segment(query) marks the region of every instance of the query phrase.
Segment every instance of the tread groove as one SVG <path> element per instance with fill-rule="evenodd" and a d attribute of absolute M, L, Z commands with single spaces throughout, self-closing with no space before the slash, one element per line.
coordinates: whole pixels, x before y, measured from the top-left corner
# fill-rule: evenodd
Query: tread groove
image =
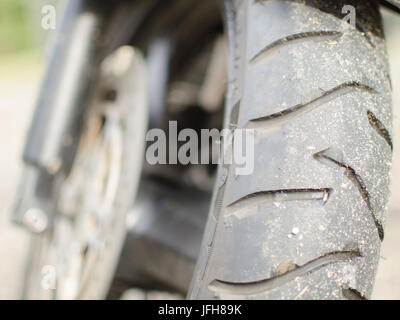
<path fill-rule="evenodd" d="M 370 46 L 371 45 L 374 48 L 376 48 L 376 46 L 372 38 L 362 25 L 360 23 L 356 22 L 356 28 L 366 40 Z"/>
<path fill-rule="evenodd" d="M 230 211 L 224 216 L 238 215 L 238 213 L 251 207 L 256 206 L 262 203 L 269 202 L 303 201 L 321 201 L 322 205 L 323 205 L 327 202 L 332 191 L 332 189 L 328 188 L 303 188 L 301 189 L 286 189 L 276 190 L 260 191 L 249 194 L 231 203 L 225 207 Z"/>
<path fill-rule="evenodd" d="M 299 104 L 275 113 L 262 117 L 249 120 L 249 124 L 254 124 L 258 122 L 263 122 L 261 123 L 269 122 L 270 125 L 274 126 L 278 126 L 288 122 L 305 114 L 322 105 L 340 97 L 355 91 L 364 91 L 372 93 L 377 93 L 377 91 L 369 86 L 353 81 L 351 82 L 343 83 L 327 91 L 325 91 L 319 96 L 315 98 L 304 104 Z M 247 126 L 252 126 L 248 124 Z"/>
<path fill-rule="evenodd" d="M 268 291 L 284 285 L 298 277 L 305 276 L 321 268 L 334 263 L 351 260 L 356 257 L 362 256 L 358 250 L 353 250 L 351 251 L 338 251 L 325 254 L 300 266 L 296 266 L 291 270 L 279 275 L 274 276 L 270 278 L 260 280 L 251 282 L 233 282 L 216 279 L 211 282 L 208 286 L 209 290 L 219 293 L 225 293 L 235 295 L 249 295 L 256 294 Z"/>
<path fill-rule="evenodd" d="M 380 239 L 382 242 L 384 237 L 384 232 L 382 224 L 378 220 L 371 205 L 370 200 L 370 195 L 362 179 L 355 171 L 355 170 L 345 163 L 337 160 L 325 153 L 329 150 L 329 148 L 316 153 L 312 156 L 317 160 L 324 159 L 340 167 L 345 169 L 345 173 L 348 179 L 356 186 L 368 208 L 371 216 L 372 217 Z"/>
<path fill-rule="evenodd" d="M 383 138 L 390 147 L 393 152 L 393 145 L 392 140 L 388 131 L 379 119 L 377 119 L 375 115 L 369 110 L 367 110 L 367 115 L 369 123 L 374 130 Z"/>
<path fill-rule="evenodd" d="M 342 32 L 334 31 L 312 31 L 310 32 L 304 32 L 291 35 L 288 36 L 275 41 L 269 44 L 252 57 L 249 62 L 252 64 L 256 63 L 268 57 L 272 51 L 278 50 L 284 46 L 291 43 L 295 41 L 301 41 L 306 39 L 319 40 L 328 38 L 332 38 L 332 40 L 336 40 L 344 34 Z"/>
<path fill-rule="evenodd" d="M 364 296 L 357 290 L 353 288 L 342 288 L 342 293 L 344 297 L 350 300 L 369 300 Z"/>

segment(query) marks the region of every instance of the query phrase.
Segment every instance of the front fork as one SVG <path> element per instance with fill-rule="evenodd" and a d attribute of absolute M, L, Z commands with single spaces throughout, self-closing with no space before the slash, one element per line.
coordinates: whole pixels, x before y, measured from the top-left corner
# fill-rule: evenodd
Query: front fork
<path fill-rule="evenodd" d="M 31 124 L 26 141 L 23 156 L 25 167 L 13 216 L 13 221 L 28 226 L 32 232 L 42 232 L 48 227 L 54 205 L 51 200 L 56 190 L 56 182 L 60 176 L 65 176 L 70 168 L 77 144 L 84 111 L 90 95 L 91 86 L 96 78 L 97 67 L 104 54 L 106 27 L 112 12 L 109 7 L 112 3 L 90 0 L 65 1 L 62 19 L 56 30 L 50 55 Z"/>
<path fill-rule="evenodd" d="M 97 78 L 98 67 L 103 59 L 119 46 L 129 44 L 140 28 L 141 17 L 146 17 L 161 0 L 66 0 L 61 21 L 56 31 L 50 56 L 23 153 L 25 168 L 12 218 L 15 223 L 24 225 L 34 232 L 42 232 L 50 226 L 56 211 L 55 202 L 60 183 L 70 170 L 81 131 L 83 115 L 91 95 L 91 90 Z M 167 44 L 159 55 L 160 48 L 157 36 L 149 45 L 149 56 L 154 50 L 155 55 L 154 59 L 149 59 L 149 69 L 155 72 L 150 78 L 157 82 L 158 86 L 150 84 L 152 92 L 151 96 L 164 96 L 166 83 L 167 72 L 163 72 L 168 61 L 163 55 L 169 57 L 170 52 Z M 161 110 L 156 102 L 163 100 L 160 98 L 153 102 L 152 123 L 157 126 Z M 160 81 L 162 77 L 166 81 Z"/>

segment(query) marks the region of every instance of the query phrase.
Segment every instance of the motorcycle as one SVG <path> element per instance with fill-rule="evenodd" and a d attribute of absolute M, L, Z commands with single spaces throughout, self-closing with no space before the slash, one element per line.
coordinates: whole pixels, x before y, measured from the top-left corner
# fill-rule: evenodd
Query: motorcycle
<path fill-rule="evenodd" d="M 400 12 L 400 1 L 348 1 L 180 0 L 74 0 L 63 3 L 63 16 L 54 36 L 51 52 L 23 154 L 25 166 L 13 215 L 14 222 L 25 226 L 32 234 L 23 297 L 27 299 L 117 299 L 130 287 L 175 292 L 192 299 L 366 299 L 371 295 L 384 229 L 385 206 L 388 198 L 390 163 L 393 146 L 391 135 L 391 87 L 379 4 Z M 252 129 L 254 133 L 254 171 L 250 174 L 237 176 L 234 164 L 153 165 L 145 161 L 146 133 L 149 129 L 166 129 L 168 121 L 177 121 L 180 128 L 190 128 L 198 132 L 205 128 Z"/>

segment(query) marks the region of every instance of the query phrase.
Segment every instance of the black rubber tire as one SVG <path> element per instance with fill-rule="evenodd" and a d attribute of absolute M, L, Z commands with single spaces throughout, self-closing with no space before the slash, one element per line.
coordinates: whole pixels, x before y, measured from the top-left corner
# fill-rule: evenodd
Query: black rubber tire
<path fill-rule="evenodd" d="M 340 1 L 245 1 L 227 0 L 225 4 L 226 22 L 230 46 L 229 81 L 224 127 L 255 128 L 255 163 L 253 175 L 234 176 L 234 166 L 220 166 L 201 251 L 188 297 L 194 299 L 365 299 L 370 297 L 379 258 L 380 243 L 383 238 L 384 215 L 388 194 L 390 164 L 392 152 L 391 131 L 391 91 L 382 28 L 377 4 L 366 1 L 345 1 L 356 7 L 357 21 L 355 29 L 343 22 Z"/>

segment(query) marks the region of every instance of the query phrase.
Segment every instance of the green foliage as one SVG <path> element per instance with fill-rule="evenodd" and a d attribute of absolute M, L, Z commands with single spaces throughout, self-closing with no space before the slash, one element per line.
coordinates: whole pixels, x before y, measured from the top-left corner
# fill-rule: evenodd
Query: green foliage
<path fill-rule="evenodd" d="M 28 1 L 36 1 L 34 0 L 0 0 L 0 53 L 19 51 L 28 48 L 30 44 L 28 25 L 28 16 L 26 10 L 26 5 Z"/>

